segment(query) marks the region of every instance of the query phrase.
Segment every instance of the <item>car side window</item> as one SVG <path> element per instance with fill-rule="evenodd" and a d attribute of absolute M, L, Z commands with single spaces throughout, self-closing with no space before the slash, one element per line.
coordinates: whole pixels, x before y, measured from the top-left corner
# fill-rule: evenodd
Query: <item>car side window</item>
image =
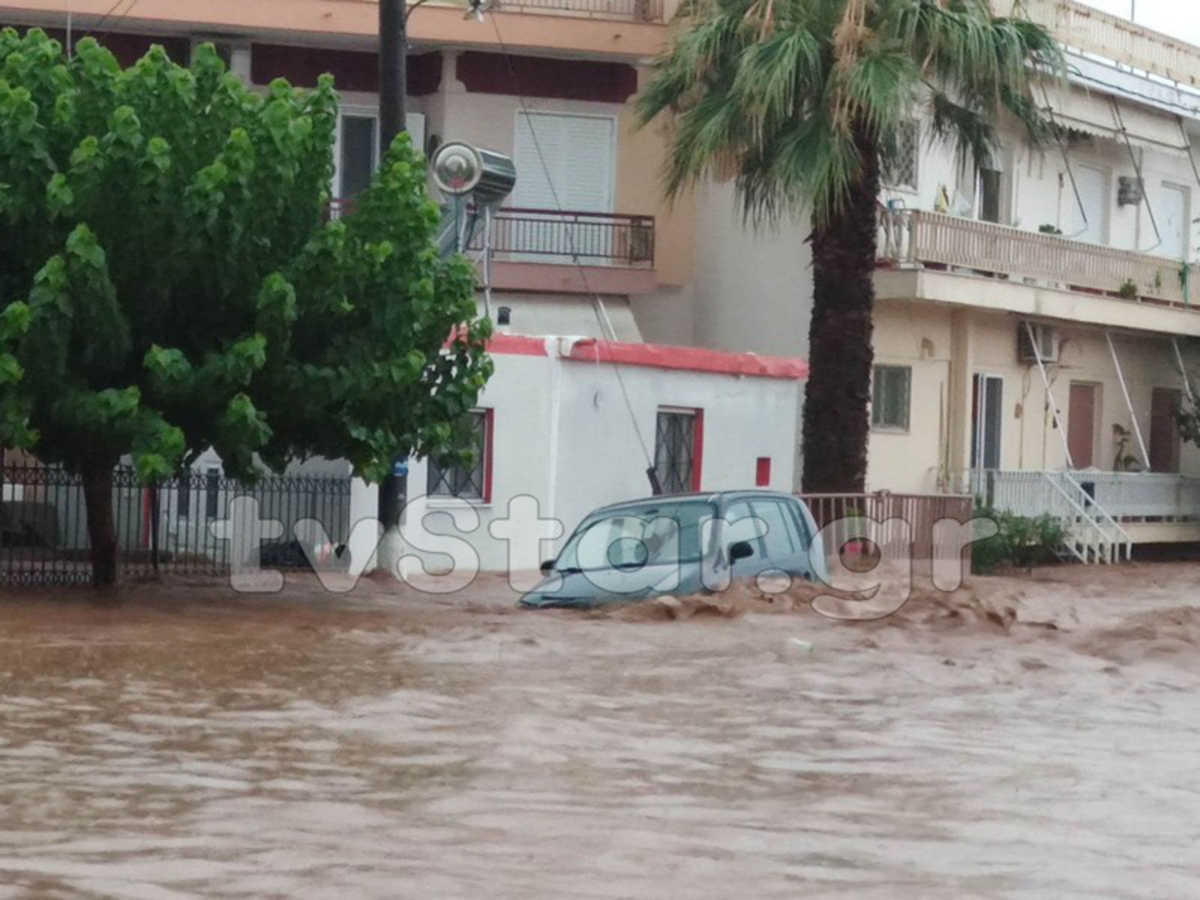
<path fill-rule="evenodd" d="M 723 534 L 723 543 L 725 548 L 734 543 L 745 541 L 749 542 L 753 548 L 756 556 L 765 556 L 766 550 L 760 533 L 764 527 L 757 522 L 749 503 L 745 501 L 736 501 L 727 506 L 723 514 L 726 524 Z"/>
<path fill-rule="evenodd" d="M 786 509 L 785 520 L 796 547 L 802 552 L 806 552 L 811 542 L 811 537 L 808 532 L 807 523 L 800 505 L 793 501 L 785 504 Z"/>
<path fill-rule="evenodd" d="M 754 515 L 761 519 L 766 528 L 766 532 L 762 537 L 762 541 L 765 546 L 764 557 L 771 559 L 782 559 L 798 552 L 798 547 L 787 525 L 788 517 L 779 500 L 765 499 L 756 499 L 750 502 Z"/>

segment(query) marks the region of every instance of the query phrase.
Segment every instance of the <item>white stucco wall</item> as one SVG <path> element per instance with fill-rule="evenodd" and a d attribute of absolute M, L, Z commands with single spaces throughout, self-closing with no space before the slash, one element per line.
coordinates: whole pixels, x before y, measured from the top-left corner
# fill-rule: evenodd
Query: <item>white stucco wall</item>
<path fill-rule="evenodd" d="M 787 490 L 792 486 L 796 398 L 803 384 L 796 380 L 668 370 L 623 364 L 621 371 L 632 412 L 627 407 L 613 364 L 496 353 L 496 371 L 478 405 L 494 410 L 492 502 L 470 504 L 480 518 L 477 530 L 461 536 L 476 548 L 484 571 L 505 568 L 507 546 L 488 532 L 492 522 L 507 516 L 511 499 L 525 494 L 536 498 L 543 512 L 564 522 L 564 538 L 583 516 L 599 505 L 649 495 L 646 452 L 653 457 L 657 413 L 660 405 L 703 409 L 702 490 L 754 487 L 757 457 L 771 457 L 771 487 Z M 429 532 L 446 533 L 452 529 L 442 498 L 417 498 L 427 484 L 427 463 L 417 460 L 409 471 L 410 498 L 406 517 L 422 517 Z M 430 552 L 418 554 L 433 570 L 449 561 Z M 544 547 L 546 557 L 561 544 L 561 539 Z M 645 453 L 634 427 L 635 418 L 645 444 Z"/>

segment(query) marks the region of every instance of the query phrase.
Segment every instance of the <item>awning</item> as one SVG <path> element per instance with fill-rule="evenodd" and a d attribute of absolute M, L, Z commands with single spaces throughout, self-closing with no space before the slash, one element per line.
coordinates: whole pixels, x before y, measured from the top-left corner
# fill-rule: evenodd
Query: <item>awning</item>
<path fill-rule="evenodd" d="M 1116 100 L 1108 95 L 1065 84 L 1050 84 L 1045 86 L 1045 96 L 1035 98 L 1048 106 L 1053 119 L 1063 126 L 1123 143 L 1122 126 L 1131 144 L 1155 151 L 1187 156 L 1188 149 L 1178 118 L 1125 101 Z"/>

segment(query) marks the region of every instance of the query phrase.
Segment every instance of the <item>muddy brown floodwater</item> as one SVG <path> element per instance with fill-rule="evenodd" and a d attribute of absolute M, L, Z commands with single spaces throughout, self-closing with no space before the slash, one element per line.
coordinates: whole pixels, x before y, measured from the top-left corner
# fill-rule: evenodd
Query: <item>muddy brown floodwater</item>
<path fill-rule="evenodd" d="M 516 611 L 504 584 L 482 581 L 466 595 L 435 597 L 375 582 L 339 598 L 296 578 L 276 597 L 239 597 L 212 585 L 176 583 L 132 589 L 118 608 L 97 608 L 77 595 L 0 596 L 0 897 L 111 897 L 158 900 L 200 896 L 382 898 L 1198 897 L 1200 882 L 1200 565 L 1136 565 L 1110 569 L 1056 568 L 1024 578 L 981 579 L 953 595 L 922 594 L 888 621 L 850 624 L 746 600 L 732 617 L 661 605 L 609 614 Z"/>

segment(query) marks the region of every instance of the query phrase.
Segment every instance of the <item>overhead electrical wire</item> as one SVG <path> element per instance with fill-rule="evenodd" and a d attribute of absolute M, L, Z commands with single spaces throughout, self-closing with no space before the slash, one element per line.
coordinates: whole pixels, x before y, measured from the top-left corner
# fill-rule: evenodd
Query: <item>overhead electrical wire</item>
<path fill-rule="evenodd" d="M 533 144 L 548 185 L 556 211 L 564 215 L 566 211 L 561 202 L 534 125 L 534 117 L 521 90 L 518 76 L 509 51 L 500 30 L 494 10 L 490 16 L 498 45 L 503 56 L 520 106 L 528 125 Z M 602 297 L 592 287 L 585 268 L 579 261 L 572 230 L 568 228 L 566 232 L 569 250 L 586 292 L 592 296 L 594 313 L 602 332 L 607 333 L 612 340 L 616 341 L 616 334 L 604 308 Z M 613 361 L 612 367 L 644 457 L 648 466 L 648 474 L 654 470 L 655 462 L 651 455 L 636 416 L 619 364 Z M 597 365 L 601 362 L 600 351 L 597 347 Z"/>

